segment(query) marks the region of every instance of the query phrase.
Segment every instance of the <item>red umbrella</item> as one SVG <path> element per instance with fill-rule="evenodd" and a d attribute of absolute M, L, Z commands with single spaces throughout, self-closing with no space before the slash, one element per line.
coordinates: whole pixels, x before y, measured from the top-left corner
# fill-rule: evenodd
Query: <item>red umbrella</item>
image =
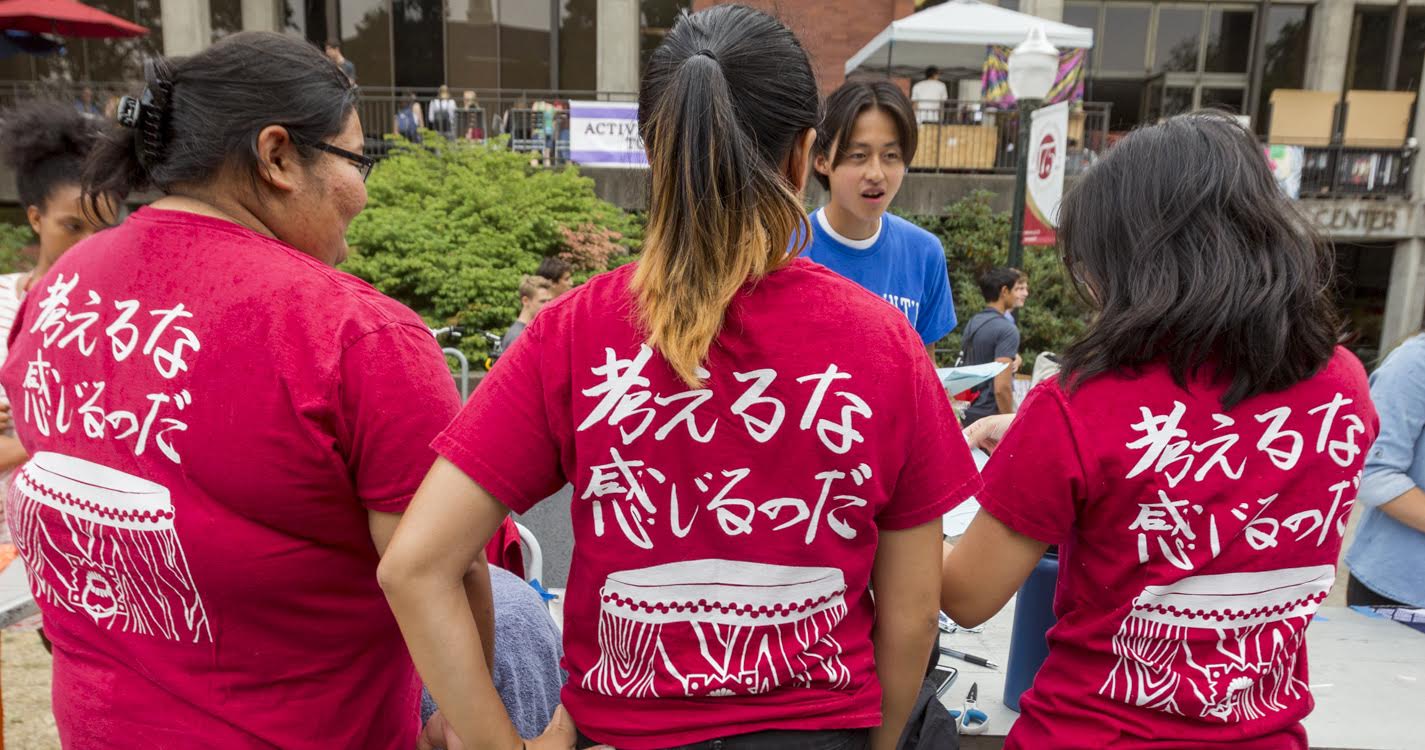
<path fill-rule="evenodd" d="M 51 34 L 68 37 L 101 38 L 134 37 L 148 34 L 148 28 L 133 23 L 73 0 L 0 0 L 0 30 L 15 30 Z"/>

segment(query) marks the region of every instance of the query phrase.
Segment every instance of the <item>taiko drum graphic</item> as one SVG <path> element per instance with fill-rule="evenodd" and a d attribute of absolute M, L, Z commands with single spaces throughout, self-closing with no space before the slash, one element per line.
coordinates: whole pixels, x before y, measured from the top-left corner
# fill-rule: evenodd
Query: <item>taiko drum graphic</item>
<path fill-rule="evenodd" d="M 843 662 L 841 646 L 831 634 L 847 613 L 845 577 L 839 569 L 823 567 L 796 567 L 711 559 L 674 563 L 610 574 L 600 592 L 599 660 L 584 676 L 583 687 L 602 694 L 629 697 L 719 696 L 760 694 L 785 685 L 839 689 L 850 684 L 850 672 Z"/>
<path fill-rule="evenodd" d="M 1259 718 L 1280 710 L 1308 688 L 1296 675 L 1297 658 L 1304 652 L 1305 627 L 1331 588 L 1335 574 L 1333 566 L 1312 566 L 1247 573 L 1190 576 L 1171 585 L 1146 587 L 1135 599 L 1111 644 L 1119 660 L 1098 693 L 1122 702 L 1175 714 L 1235 722 Z"/>
<path fill-rule="evenodd" d="M 167 488 L 144 479 L 78 458 L 41 451 L 17 472 L 10 489 L 8 512 L 14 538 L 29 567 L 37 597 L 55 607 L 89 616 L 100 628 L 194 643 L 212 640 L 208 619 L 174 526 L 175 511 Z"/>

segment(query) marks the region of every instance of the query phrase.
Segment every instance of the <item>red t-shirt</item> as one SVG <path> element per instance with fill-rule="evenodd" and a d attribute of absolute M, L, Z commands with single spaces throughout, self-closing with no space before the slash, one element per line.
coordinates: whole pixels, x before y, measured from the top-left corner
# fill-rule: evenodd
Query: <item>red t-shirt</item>
<path fill-rule="evenodd" d="M 1052 380 L 1032 391 L 985 471 L 984 509 L 1017 532 L 1062 547 L 1049 656 L 1022 701 L 1023 712 L 1005 746 L 1017 748 L 1139 748 L 1160 747 L 1307 748 L 1301 721 L 1311 709 L 1304 630 L 1333 583 L 1338 555 L 1365 457 L 1379 427 L 1362 366 L 1354 356 L 1340 348 L 1327 367 L 1311 378 L 1282 392 L 1256 396 L 1224 412 L 1218 399 L 1224 388 L 1201 382 L 1180 389 L 1161 365 L 1134 376 L 1101 375 L 1068 395 Z"/>
<path fill-rule="evenodd" d="M 581 731 L 596 740 L 630 750 L 666 747 L 766 729 L 864 728 L 880 724 L 880 696 L 870 637 L 875 611 L 867 590 L 879 533 L 934 521 L 978 488 L 978 476 L 940 383 L 915 331 L 895 308 L 823 267 L 798 259 L 735 295 L 705 366 L 705 387 L 690 390 L 636 331 L 631 265 L 603 275 L 546 307 L 503 357 L 434 447 L 510 508 L 522 513 L 569 481 L 574 485 L 572 524 L 575 542 L 565 605 L 565 665 L 570 675 L 561 697 Z"/>
<path fill-rule="evenodd" d="M 436 456 L 427 445 L 458 410 L 458 395 L 438 347 L 418 316 L 361 281 L 282 244 L 226 221 L 146 208 L 68 252 L 26 299 L 0 379 L 11 396 L 18 433 L 33 457 L 13 482 L 7 511 L 54 645 L 54 711 L 63 744 L 76 748 L 412 748 L 418 729 L 418 681 L 401 635 L 377 584 L 367 511 L 401 512 Z"/>

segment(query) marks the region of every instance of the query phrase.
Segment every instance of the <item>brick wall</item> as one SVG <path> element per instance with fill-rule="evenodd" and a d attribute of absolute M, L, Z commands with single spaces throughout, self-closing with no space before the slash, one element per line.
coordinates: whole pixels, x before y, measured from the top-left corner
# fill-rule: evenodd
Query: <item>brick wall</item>
<path fill-rule="evenodd" d="M 741 3 L 766 10 L 779 18 L 797 34 L 810 55 L 824 92 L 831 92 L 844 81 L 844 63 L 892 21 L 914 13 L 914 0 L 736 0 Z M 720 4 L 719 0 L 693 0 L 694 11 Z"/>

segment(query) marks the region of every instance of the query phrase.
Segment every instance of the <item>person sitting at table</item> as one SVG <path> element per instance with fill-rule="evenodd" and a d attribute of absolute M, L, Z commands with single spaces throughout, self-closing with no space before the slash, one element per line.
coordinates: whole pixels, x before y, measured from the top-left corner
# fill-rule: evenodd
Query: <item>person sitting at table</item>
<path fill-rule="evenodd" d="M 1350 572 L 1347 593 L 1348 605 L 1397 606 L 1425 608 L 1425 329 L 1394 350 L 1371 376 L 1371 396 L 1381 413 L 1381 431 L 1367 458 L 1358 501 L 1367 507 L 1345 560 Z"/>
<path fill-rule="evenodd" d="M 0 383 L 30 406 L 15 413 L 16 432 L 32 458 L 16 474 L 8 504 L 11 524 L 54 647 L 53 710 L 61 743 L 68 748 L 241 748 L 411 750 L 419 736 L 419 679 L 375 577 L 379 556 L 434 455 L 427 445 L 459 409 L 458 394 L 439 348 L 420 316 L 335 267 L 347 256 L 346 228 L 368 197 L 356 88 L 338 67 L 305 41 L 276 33 L 244 32 L 225 37 L 194 56 L 152 60 L 141 100 L 126 99 L 121 118 L 91 154 L 84 178 L 86 194 L 95 198 L 153 189 L 158 199 L 60 257 L 23 302 Z M 489 592 L 488 575 L 455 584 Z"/>
<path fill-rule="evenodd" d="M 497 699 L 470 605 L 454 594 L 483 543 L 510 510 L 524 512 L 571 481 L 574 549 L 565 601 L 565 707 L 583 741 L 627 748 L 709 747 L 820 750 L 894 749 L 915 703 L 936 632 L 937 565 L 943 514 L 978 489 L 978 477 L 940 381 L 906 315 L 832 271 L 795 255 L 810 234 L 801 197 L 820 111 L 816 74 L 796 37 L 772 16 L 743 6 L 722 5 L 680 18 L 644 68 L 638 113 L 652 184 L 644 248 L 636 263 L 596 276 L 545 308 L 484 380 L 458 418 L 434 444 L 440 455 L 380 565 L 379 576 L 430 690 L 465 747 L 498 750 L 568 748 L 577 735 L 563 726 L 525 743 Z"/>
<path fill-rule="evenodd" d="M 560 665 L 563 654 L 560 632 L 540 594 L 524 580 L 502 569 L 489 567 L 494 615 L 495 660 L 491 670 L 494 685 L 509 716 L 522 736 L 539 735 L 553 718 L 559 703 L 559 696 L 566 677 Z M 457 740 L 448 722 L 436 714 L 439 708 L 428 692 L 423 689 L 421 711 L 424 739 L 434 747 L 450 748 Z"/>
<path fill-rule="evenodd" d="M 1130 134 L 1065 195 L 1060 215 L 1061 249 L 1066 270 L 1097 309 L 1089 328 L 1063 352 L 1061 374 L 1035 387 L 1016 416 L 990 416 L 966 430 L 971 443 L 993 451 L 978 498 L 983 509 L 944 561 L 942 607 L 957 623 L 973 627 L 1005 605 L 1050 545 L 1059 545 L 1060 563 L 1049 649 L 1005 744 L 1010 748 L 1307 748 L 1302 719 L 1312 710 L 1304 631 L 1333 584 L 1343 533 L 1378 422 L 1360 361 L 1336 343 L 1339 321 L 1330 295 L 1330 251 L 1275 183 L 1253 136 L 1225 115 L 1202 113 L 1176 117 Z"/>

